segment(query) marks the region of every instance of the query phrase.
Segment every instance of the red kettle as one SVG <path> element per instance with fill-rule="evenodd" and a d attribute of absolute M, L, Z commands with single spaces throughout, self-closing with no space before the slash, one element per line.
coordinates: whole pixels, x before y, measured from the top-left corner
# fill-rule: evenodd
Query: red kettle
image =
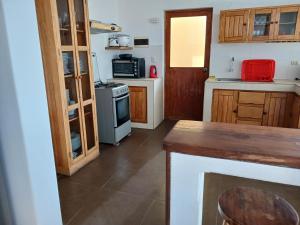
<path fill-rule="evenodd" d="M 157 69 L 155 65 L 151 65 L 150 68 L 150 78 L 157 78 L 158 77 L 157 73 Z"/>

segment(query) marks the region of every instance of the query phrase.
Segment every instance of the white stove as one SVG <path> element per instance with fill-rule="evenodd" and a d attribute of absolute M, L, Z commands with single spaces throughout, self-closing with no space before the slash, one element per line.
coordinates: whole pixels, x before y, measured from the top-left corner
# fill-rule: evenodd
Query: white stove
<path fill-rule="evenodd" d="M 100 134 L 100 142 L 118 145 L 121 140 L 125 137 L 131 134 L 130 108 L 130 99 L 128 86 L 126 84 L 114 83 L 96 83 L 95 86 L 96 98 L 98 121 L 98 127 Z"/>

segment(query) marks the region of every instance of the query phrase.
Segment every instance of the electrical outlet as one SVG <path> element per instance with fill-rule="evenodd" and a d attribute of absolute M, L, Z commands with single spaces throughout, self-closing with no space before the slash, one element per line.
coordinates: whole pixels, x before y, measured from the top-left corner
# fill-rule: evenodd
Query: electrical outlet
<path fill-rule="evenodd" d="M 299 65 L 299 61 L 297 60 L 292 60 L 291 63 L 292 66 L 298 66 Z"/>

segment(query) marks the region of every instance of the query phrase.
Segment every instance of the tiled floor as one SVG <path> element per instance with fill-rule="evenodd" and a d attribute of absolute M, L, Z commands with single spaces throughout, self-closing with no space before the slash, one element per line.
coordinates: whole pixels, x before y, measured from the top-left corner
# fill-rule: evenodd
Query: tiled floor
<path fill-rule="evenodd" d="M 170 121 L 166 121 L 154 131 L 134 129 L 132 135 L 124 140 L 119 147 L 104 145 L 101 146 L 101 156 L 71 177 L 61 177 L 58 179 L 63 219 L 65 225 L 165 225 L 165 154 L 162 150 L 162 140 L 175 123 Z"/>

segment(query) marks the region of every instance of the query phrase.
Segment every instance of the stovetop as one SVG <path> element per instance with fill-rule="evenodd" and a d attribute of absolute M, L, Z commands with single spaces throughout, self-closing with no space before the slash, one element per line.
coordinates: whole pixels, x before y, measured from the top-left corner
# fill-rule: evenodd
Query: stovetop
<path fill-rule="evenodd" d="M 120 83 L 116 83 L 110 82 L 112 83 L 97 83 L 95 84 L 95 88 L 97 92 L 106 91 L 110 91 L 112 93 L 112 97 L 117 97 L 122 96 L 128 94 L 129 90 L 128 85 Z"/>
<path fill-rule="evenodd" d="M 95 88 L 104 88 L 102 89 L 107 88 L 112 88 L 110 89 L 117 88 L 123 86 L 124 86 L 124 84 L 118 83 L 96 83 L 95 86 Z"/>

